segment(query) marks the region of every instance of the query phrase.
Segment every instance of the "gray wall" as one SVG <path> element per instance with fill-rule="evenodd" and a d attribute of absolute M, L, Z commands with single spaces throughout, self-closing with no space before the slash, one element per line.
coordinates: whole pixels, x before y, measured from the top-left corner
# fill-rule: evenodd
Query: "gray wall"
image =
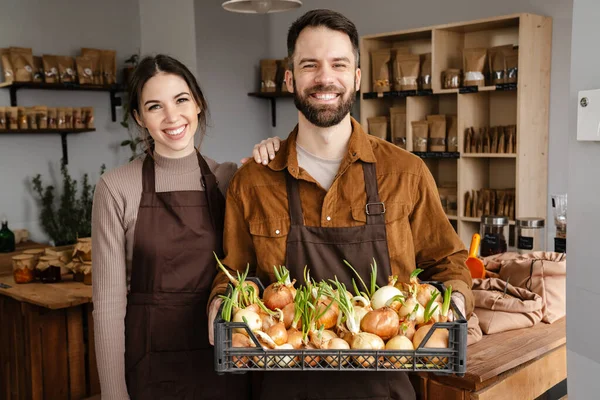
<path fill-rule="evenodd" d="M 138 0 L 106 0 L 101 2 L 90 0 L 71 1 L 67 0 L 3 0 L 0 16 L 0 47 L 18 46 L 32 48 L 34 55 L 51 54 L 79 56 L 81 46 L 116 50 L 119 65 L 131 54 L 138 52 L 140 45 L 140 30 Z M 46 184 L 59 177 L 59 162 L 62 155 L 60 135 L 0 135 L 0 214 L 6 214 L 12 228 L 28 228 L 34 240 L 46 240 L 38 225 L 38 209 L 34 198 L 28 189 L 31 178 L 40 172 Z M 79 180 L 85 172 L 89 173 L 93 183 L 97 180 L 100 167 L 104 162 L 110 169 L 127 161 L 129 154 L 127 150 L 119 148 L 119 143 L 128 136 L 118 122 L 113 123 L 110 119 L 109 93 L 98 92 L 40 91 L 24 90 L 18 92 L 18 105 L 29 106 L 37 105 L 60 106 L 94 106 L 96 114 L 96 132 L 68 136 L 69 168 L 72 176 Z M 9 94 L 7 89 L 0 89 L 0 105 L 10 105 Z"/>
<path fill-rule="evenodd" d="M 458 0 L 447 1 L 433 0 L 423 0 L 408 2 L 393 0 L 381 0 L 369 2 L 358 0 L 305 0 L 302 7 L 295 11 L 272 15 L 270 23 L 270 56 L 283 58 L 286 54 L 286 37 L 289 26 L 294 19 L 311 9 L 320 8 L 328 8 L 341 12 L 354 22 L 361 36 L 440 24 L 464 21 L 509 14 L 527 12 L 553 17 L 553 34 L 549 144 L 549 193 L 564 193 L 567 189 L 567 175 L 568 165 L 565 150 L 568 144 L 568 127 L 565 112 L 568 105 L 569 59 L 570 59 L 572 4 L 572 0 L 510 0 L 496 1 Z M 297 113 L 292 100 L 283 100 L 278 103 L 277 115 L 278 123 L 271 134 L 286 137 L 297 121 Z M 547 210 L 548 234 L 549 238 L 554 238 L 554 228 L 550 205 Z M 553 249 L 553 241 L 548 248 Z"/>
<path fill-rule="evenodd" d="M 248 92 L 258 91 L 259 75 L 259 63 L 261 58 L 267 58 L 269 54 L 269 17 L 265 15 L 245 15 L 228 12 L 222 9 L 220 0 L 197 0 L 196 5 L 196 28 L 198 81 L 208 101 L 211 119 L 202 147 L 203 153 L 219 161 L 231 161 L 238 162 L 243 157 L 250 155 L 254 145 L 270 135 L 270 106 L 268 101 L 247 96 Z"/>
<path fill-rule="evenodd" d="M 568 99 L 568 187 L 569 204 L 568 241 L 569 267 L 567 277 L 567 339 L 569 382 L 569 399 L 596 399 L 600 390 L 600 347 L 595 339 L 597 334 L 594 328 L 600 328 L 600 323 L 595 311 L 600 305 L 600 271 L 598 267 L 597 232 L 600 225 L 600 213 L 598 209 L 598 200 L 600 196 L 597 173 L 600 169 L 600 142 L 580 142 L 576 141 L 577 117 L 577 94 L 579 90 L 600 89 L 600 58 L 596 52 L 598 36 L 596 28 L 600 15 L 600 3 L 596 0 L 574 0 L 571 60 L 570 91 Z"/>

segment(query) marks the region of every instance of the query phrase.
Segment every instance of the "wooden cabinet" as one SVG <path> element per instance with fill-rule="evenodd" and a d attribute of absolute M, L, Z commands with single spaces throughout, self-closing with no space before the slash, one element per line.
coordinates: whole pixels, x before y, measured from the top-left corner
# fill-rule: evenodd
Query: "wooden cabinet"
<path fill-rule="evenodd" d="M 548 197 L 548 121 L 552 25 L 551 18 L 529 14 L 516 14 L 481 20 L 365 36 L 360 40 L 362 80 L 361 87 L 361 123 L 368 132 L 368 117 L 388 115 L 390 107 L 400 107 L 406 109 L 407 151 L 413 150 L 412 121 L 422 120 L 430 114 L 457 114 L 459 158 L 427 158 L 426 162 L 439 186 L 448 184 L 457 186 L 458 215 L 449 217 L 464 243 L 469 246 L 472 234 L 479 230 L 479 218 L 465 217 L 465 193 L 472 190 L 487 189 L 515 189 L 515 217 L 546 217 Z M 442 72 L 450 68 L 463 69 L 462 54 L 464 48 L 484 47 L 488 48 L 502 45 L 518 45 L 518 83 L 514 85 L 483 86 L 476 89 L 442 89 Z M 430 93 L 422 91 L 414 93 L 392 92 L 373 95 L 370 51 L 398 46 L 407 47 L 414 54 L 432 53 L 432 89 Z M 517 129 L 516 153 L 512 154 L 493 154 L 465 153 L 465 130 L 470 127 L 475 128 L 516 125 Z"/>

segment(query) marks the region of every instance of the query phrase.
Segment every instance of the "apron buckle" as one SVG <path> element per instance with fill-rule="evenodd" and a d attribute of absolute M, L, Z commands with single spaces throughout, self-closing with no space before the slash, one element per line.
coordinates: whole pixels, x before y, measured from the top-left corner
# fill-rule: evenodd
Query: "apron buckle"
<path fill-rule="evenodd" d="M 367 203 L 365 207 L 366 213 L 368 215 L 378 215 L 385 214 L 386 210 L 385 206 L 383 202 L 379 202 L 375 203 Z M 370 206 L 378 206 L 379 208 L 374 211 L 370 211 Z"/>

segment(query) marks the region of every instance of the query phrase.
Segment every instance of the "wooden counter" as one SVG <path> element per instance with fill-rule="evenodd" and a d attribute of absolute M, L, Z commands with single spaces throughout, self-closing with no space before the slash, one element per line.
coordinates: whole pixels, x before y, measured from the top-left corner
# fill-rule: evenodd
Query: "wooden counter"
<path fill-rule="evenodd" d="M 567 378 L 566 359 L 566 319 L 564 318 L 552 324 L 540 323 L 531 328 L 505 332 L 492 335 L 484 335 L 482 340 L 468 347 L 467 354 L 467 371 L 464 377 L 448 376 L 440 376 L 424 373 L 413 375 L 411 379 L 422 399 L 442 400 L 447 399 L 458 400 L 469 399 L 492 400 L 508 399 L 515 400 L 529 400 L 538 398 L 550 389 Z"/>
<path fill-rule="evenodd" d="M 52 284 L 33 283 L 16 285 L 11 274 L 0 276 L 0 282 L 11 286 L 0 290 L 0 391 L 0 399 L 81 399 L 100 393 L 94 345 L 94 331 L 92 315 L 92 287 L 78 282 L 73 282 L 71 276 L 63 276 L 63 282 Z"/>

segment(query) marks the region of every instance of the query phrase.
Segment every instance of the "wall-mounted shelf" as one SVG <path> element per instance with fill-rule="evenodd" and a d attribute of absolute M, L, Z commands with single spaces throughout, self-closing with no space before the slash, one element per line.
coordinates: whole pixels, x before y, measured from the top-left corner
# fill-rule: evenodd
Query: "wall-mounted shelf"
<path fill-rule="evenodd" d="M 111 115 L 112 121 L 116 123 L 116 107 L 121 105 L 121 98 L 116 96 L 117 93 L 125 91 L 124 87 L 117 85 L 82 85 L 75 83 L 48 83 L 26 82 L 13 82 L 12 84 L 2 87 L 10 90 L 10 100 L 11 106 L 15 107 L 18 105 L 17 98 L 17 94 L 18 90 L 23 89 L 48 90 L 88 91 L 96 91 L 109 92 L 110 97 Z"/>
<path fill-rule="evenodd" d="M 61 138 L 62 150 L 63 155 L 62 160 L 65 165 L 68 164 L 68 157 L 67 140 L 66 136 L 69 134 L 73 134 L 89 132 L 93 132 L 97 129 L 86 129 L 49 129 L 27 130 L 0 130 L 0 134 L 26 135 L 33 134 L 60 134 Z"/>
<path fill-rule="evenodd" d="M 419 152 L 413 151 L 412 153 L 424 159 L 456 159 L 460 158 L 460 153 L 458 152 Z"/>
<path fill-rule="evenodd" d="M 400 91 L 378 92 L 369 92 L 363 93 L 362 98 L 365 100 L 383 98 L 402 98 L 414 96 L 430 96 L 434 94 L 432 90 L 414 90 L 412 91 Z"/>
<path fill-rule="evenodd" d="M 279 98 L 293 98 L 293 94 L 288 92 L 252 92 L 247 94 L 248 96 L 266 99 L 270 99 L 271 106 L 272 126 L 275 127 L 276 125 L 276 100 Z"/>

